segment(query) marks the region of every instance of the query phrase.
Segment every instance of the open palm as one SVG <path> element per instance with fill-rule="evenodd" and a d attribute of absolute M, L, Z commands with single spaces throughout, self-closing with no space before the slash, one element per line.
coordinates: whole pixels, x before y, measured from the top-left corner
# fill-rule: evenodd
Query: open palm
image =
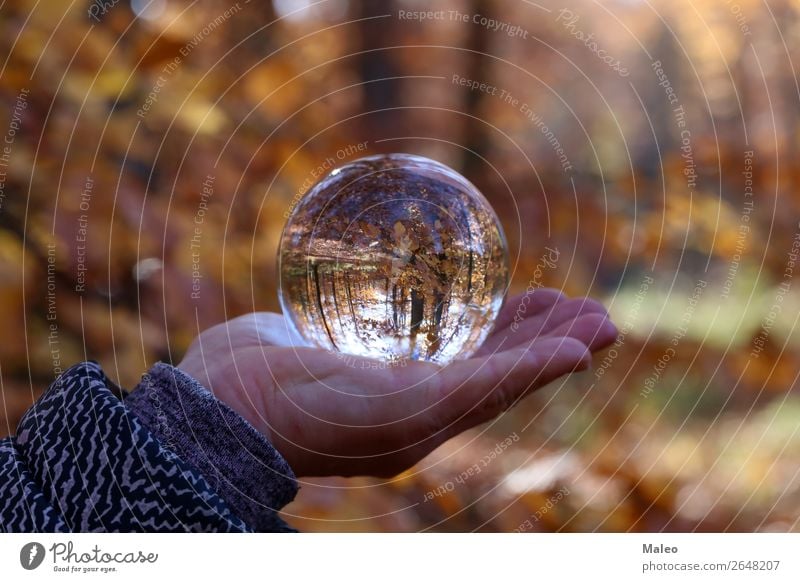
<path fill-rule="evenodd" d="M 198 336 L 179 366 L 262 432 L 285 457 L 297 476 L 350 475 L 391 476 L 414 464 L 446 440 L 467 429 L 497 416 L 530 392 L 571 371 L 584 369 L 590 365 L 591 353 L 610 344 L 618 333 L 601 304 L 588 298 L 569 299 L 553 289 L 541 289 L 509 299 L 501 311 L 493 332 L 475 356 L 443 366 L 413 361 L 391 367 L 380 361 L 306 347 L 291 335 L 283 316 L 273 313 L 252 313 L 215 326 Z"/>

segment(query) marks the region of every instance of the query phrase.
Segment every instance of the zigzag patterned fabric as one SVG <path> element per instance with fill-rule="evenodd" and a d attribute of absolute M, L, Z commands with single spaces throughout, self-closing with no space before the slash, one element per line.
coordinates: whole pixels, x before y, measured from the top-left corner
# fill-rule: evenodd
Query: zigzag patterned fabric
<path fill-rule="evenodd" d="M 204 443 L 185 440 L 179 452 L 166 446 L 143 420 L 151 416 L 142 398 L 130 400 L 133 406 L 126 406 L 128 395 L 110 382 L 96 362 L 81 362 L 63 373 L 21 419 L 16 436 L 0 440 L 0 532 L 214 532 L 293 531 L 274 514 L 279 507 L 266 507 L 272 498 L 260 499 L 261 513 L 253 516 L 253 498 L 243 503 L 235 483 L 216 473 L 209 476 L 218 485 L 214 488 L 205 474 L 185 459 L 195 457 Z M 180 388 L 164 372 L 177 370 L 163 364 L 149 379 L 148 390 L 161 389 L 162 407 L 173 412 L 183 406 L 192 409 L 192 399 L 205 398 L 226 412 L 228 422 L 242 422 L 252 434 L 256 431 L 185 374 L 182 403 L 172 402 Z M 280 489 L 281 505 L 295 496 L 296 484 L 289 468 L 264 438 L 252 435 L 264 466 L 277 462 L 284 476 L 274 488 Z M 213 453 L 205 456 L 206 467 L 216 467 Z M 145 408 L 141 418 L 131 409 Z M 232 508 L 243 508 L 244 515 L 237 515 Z M 171 429 L 184 430 L 179 422 Z M 238 443 L 221 443 L 234 448 Z M 203 415 L 206 409 L 195 406 Z M 219 490 L 228 492 L 225 499 Z M 184 419 L 189 427 L 192 419 Z"/>

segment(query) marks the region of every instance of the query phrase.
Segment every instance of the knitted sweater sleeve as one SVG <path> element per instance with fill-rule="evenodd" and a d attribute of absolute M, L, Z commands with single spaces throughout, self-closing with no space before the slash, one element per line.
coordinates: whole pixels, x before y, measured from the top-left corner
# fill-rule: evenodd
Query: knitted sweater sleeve
<path fill-rule="evenodd" d="M 84 362 L 66 370 L 25 414 L 19 424 L 16 436 L 0 439 L 0 532 L 140 531 L 199 532 L 292 531 L 275 513 L 279 508 L 293 498 L 298 486 L 290 469 L 265 438 L 187 375 L 163 363 L 155 366 L 131 395 L 115 386 L 95 362 Z"/>

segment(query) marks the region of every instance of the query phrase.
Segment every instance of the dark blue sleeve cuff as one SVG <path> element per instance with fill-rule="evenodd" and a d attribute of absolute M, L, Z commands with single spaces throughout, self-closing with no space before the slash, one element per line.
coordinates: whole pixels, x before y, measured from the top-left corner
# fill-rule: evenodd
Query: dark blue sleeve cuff
<path fill-rule="evenodd" d="M 278 517 L 277 511 L 295 498 L 298 489 L 296 478 L 288 464 L 267 439 L 242 417 L 216 398 L 196 380 L 177 368 L 160 362 L 146 374 L 137 388 L 124 398 L 124 403 L 161 442 L 166 447 L 197 469 L 222 497 L 234 513 L 256 531 L 294 531 Z"/>

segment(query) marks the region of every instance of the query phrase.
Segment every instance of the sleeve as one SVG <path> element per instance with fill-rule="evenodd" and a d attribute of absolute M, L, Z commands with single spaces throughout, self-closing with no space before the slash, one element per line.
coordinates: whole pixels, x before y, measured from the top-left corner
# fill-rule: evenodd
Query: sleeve
<path fill-rule="evenodd" d="M 193 378 L 177 368 L 161 363 L 155 365 L 144 377 L 139 385 L 123 402 L 164 445 L 201 472 L 214 489 L 224 498 L 229 507 L 255 531 L 294 531 L 278 517 L 277 511 L 295 498 L 298 489 L 295 476 L 287 463 L 267 439 L 246 420 L 215 397 Z"/>
<path fill-rule="evenodd" d="M 95 362 L 85 362 L 66 370 L 20 420 L 16 437 L 0 439 L 0 532 L 125 532 L 148 531 L 173 532 L 234 532 L 253 531 L 253 527 L 243 520 L 201 470 L 161 439 L 148 425 L 149 416 L 137 417 L 136 398 L 128 404 L 129 396 L 112 384 Z M 160 410 L 169 418 L 176 403 L 167 399 L 165 393 Z M 174 441 L 183 440 L 178 434 L 185 425 L 171 427 Z M 273 531 L 285 531 L 289 527 L 275 521 Z M 209 473 L 211 480 L 220 479 L 219 473 Z M 288 489 L 281 500 L 293 495 Z"/>

